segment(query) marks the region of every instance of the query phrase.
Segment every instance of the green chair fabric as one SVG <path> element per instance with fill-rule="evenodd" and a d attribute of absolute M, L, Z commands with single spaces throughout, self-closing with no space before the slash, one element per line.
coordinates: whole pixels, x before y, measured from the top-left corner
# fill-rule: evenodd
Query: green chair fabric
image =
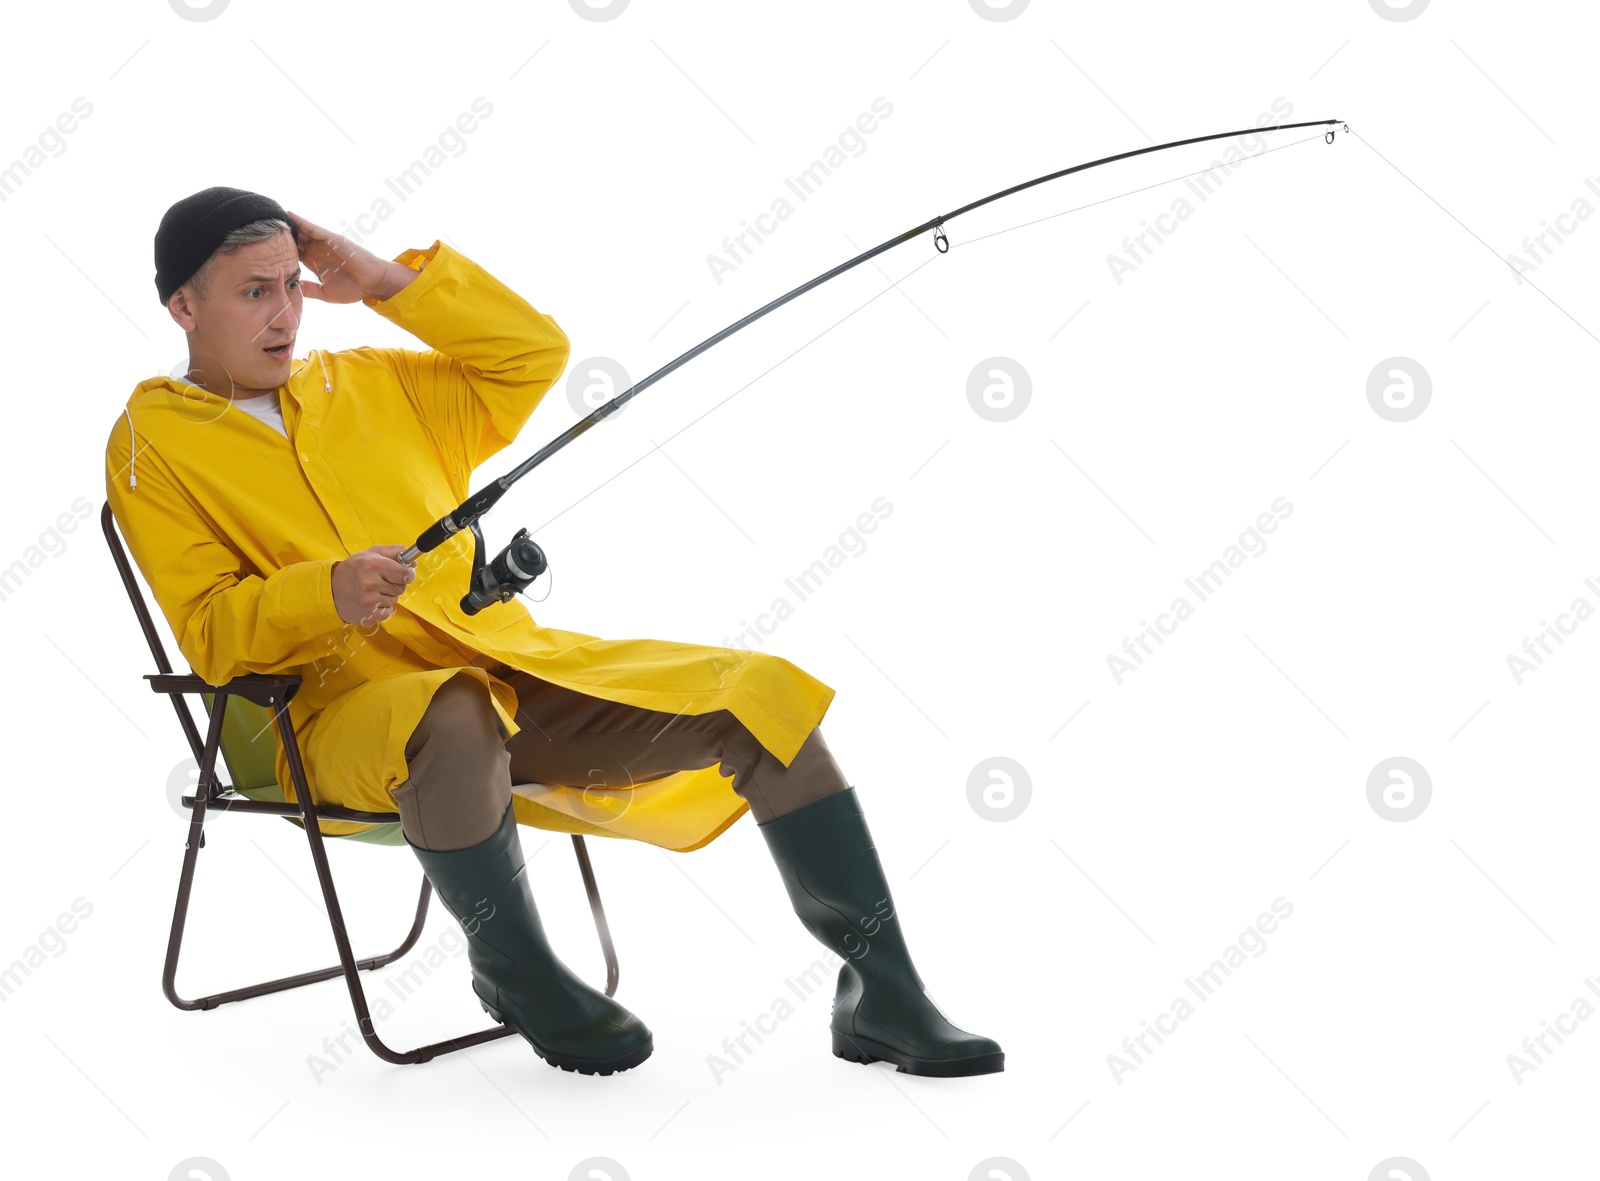
<path fill-rule="evenodd" d="M 252 800 L 280 803 L 286 798 L 276 780 L 275 765 L 278 740 L 270 709 L 230 693 L 220 739 L 220 751 L 234 791 Z M 400 822 L 388 822 L 347 834 L 324 834 L 332 838 L 384 845 L 402 845 L 406 843 Z M 209 718 L 213 708 L 215 694 L 201 694 Z M 293 816 L 284 818 L 303 829 L 303 820 Z"/>

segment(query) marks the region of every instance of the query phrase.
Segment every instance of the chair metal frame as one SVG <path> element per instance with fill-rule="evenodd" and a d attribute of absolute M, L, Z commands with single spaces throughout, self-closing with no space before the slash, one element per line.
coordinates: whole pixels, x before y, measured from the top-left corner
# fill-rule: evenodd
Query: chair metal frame
<path fill-rule="evenodd" d="M 159 671 L 145 676 L 152 690 L 171 700 L 199 769 L 198 783 L 206 789 L 180 798 L 191 814 L 162 979 L 163 994 L 180 1010 L 203 1010 L 344 975 L 363 1038 L 378 1058 L 398 1064 L 422 1063 L 439 1055 L 511 1035 L 517 1030 L 505 1024 L 403 1051 L 390 1048 L 377 1034 L 358 973 L 391 964 L 415 945 L 423 928 L 433 887 L 424 874 L 413 924 L 400 946 L 385 954 L 357 960 L 353 954 L 331 872 L 319 819 L 377 824 L 400 822 L 399 812 L 370 812 L 313 803 L 287 706 L 302 682 L 298 674 L 246 674 L 214 687 L 195 674 L 174 674 L 120 538 L 109 500 L 101 512 L 102 530 Z M 191 999 L 179 995 L 175 980 L 199 850 L 205 846 L 204 826 L 208 810 L 298 818 L 306 833 L 339 957 L 337 965 Z M 295 803 L 252 800 L 221 784 L 214 772 L 229 698 L 234 695 L 272 711 L 278 737 L 287 758 L 297 797 Z M 570 833 L 607 967 L 606 996 L 614 995 L 619 977 L 617 958 L 583 835 Z M 185 694 L 214 695 L 206 736 L 202 741 Z"/>

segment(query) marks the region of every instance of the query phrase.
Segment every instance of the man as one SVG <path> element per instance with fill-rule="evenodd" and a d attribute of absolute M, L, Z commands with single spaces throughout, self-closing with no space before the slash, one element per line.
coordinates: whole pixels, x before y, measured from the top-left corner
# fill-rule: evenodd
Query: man
<path fill-rule="evenodd" d="M 443 903 L 466 930 L 474 990 L 487 1011 L 516 1029 L 550 1065 L 602 1075 L 637 1065 L 653 1051 L 652 1032 L 632 1013 L 570 972 L 546 942 L 524 871 L 517 824 L 634 839 L 684 853 L 708 843 L 748 810 L 754 813 L 799 917 L 817 939 L 842 957 L 831 1027 L 837 1056 L 937 1076 L 1002 1070 L 1000 1046 L 949 1024 L 923 992 L 860 807 L 819 732 L 834 691 L 786 660 L 769 654 L 650 639 L 611 640 L 537 625 L 519 599 L 464 613 L 474 545 L 469 531 L 406 566 L 397 557 L 430 524 L 466 498 L 473 469 L 509 445 L 566 366 L 570 345 L 557 323 L 441 241 L 386 261 L 259 194 L 218 185 L 176 202 L 165 214 L 155 240 L 157 294 L 188 339 L 188 372 L 139 382 L 107 441 L 107 494 L 130 548 L 194 672 L 215 686 L 244 673 L 298 672 L 304 680 L 289 709 L 316 803 L 399 813 L 404 833 Z M 428 351 L 363 347 L 294 359 L 305 295 L 332 304 L 358 301 L 420 338 Z M 288 801 L 295 791 L 280 744 L 276 777 Z"/>

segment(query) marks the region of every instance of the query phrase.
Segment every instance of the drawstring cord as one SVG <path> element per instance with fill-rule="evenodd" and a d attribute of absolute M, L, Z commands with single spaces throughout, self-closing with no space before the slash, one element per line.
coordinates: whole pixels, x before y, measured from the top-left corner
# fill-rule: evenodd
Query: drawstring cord
<path fill-rule="evenodd" d="M 129 489 L 136 489 L 136 482 L 133 465 L 136 457 L 136 440 L 134 436 L 130 413 L 126 405 L 124 411 L 128 421 L 130 438 Z"/>

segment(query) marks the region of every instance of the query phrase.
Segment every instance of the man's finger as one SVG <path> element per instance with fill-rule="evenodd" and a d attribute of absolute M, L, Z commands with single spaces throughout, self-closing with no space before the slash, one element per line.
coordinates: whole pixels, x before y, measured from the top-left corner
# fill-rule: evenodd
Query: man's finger
<path fill-rule="evenodd" d="M 301 229 L 314 237 L 326 237 L 327 231 L 315 223 L 295 213 L 291 210 L 286 210 Z"/>

